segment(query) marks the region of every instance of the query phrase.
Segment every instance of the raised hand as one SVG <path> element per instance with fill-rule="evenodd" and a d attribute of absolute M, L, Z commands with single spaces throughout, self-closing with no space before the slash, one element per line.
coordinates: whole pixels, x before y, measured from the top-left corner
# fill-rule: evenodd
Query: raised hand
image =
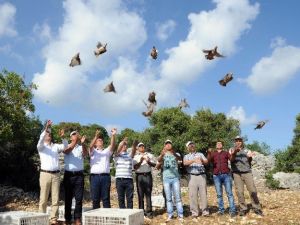
<path fill-rule="evenodd" d="M 117 129 L 116 128 L 112 128 L 111 133 L 111 135 L 116 135 L 117 131 Z"/>
<path fill-rule="evenodd" d="M 59 131 L 59 135 L 60 137 L 64 137 L 65 133 L 64 129 L 60 129 Z"/>
<path fill-rule="evenodd" d="M 98 128 L 95 133 L 95 136 L 98 137 L 99 137 L 100 133 L 100 130 Z"/>
<path fill-rule="evenodd" d="M 83 144 L 85 142 L 86 138 L 86 136 L 84 134 L 81 138 L 81 144 Z"/>

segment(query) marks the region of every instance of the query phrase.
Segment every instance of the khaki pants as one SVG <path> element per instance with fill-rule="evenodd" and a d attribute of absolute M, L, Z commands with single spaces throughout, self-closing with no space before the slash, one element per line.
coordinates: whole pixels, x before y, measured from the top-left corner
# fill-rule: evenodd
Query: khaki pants
<path fill-rule="evenodd" d="M 59 200 L 60 180 L 60 173 L 57 173 L 53 174 L 44 172 L 40 172 L 40 195 L 39 208 L 39 212 L 41 212 L 46 213 L 46 209 L 50 192 L 51 192 L 51 198 L 52 202 L 51 206 L 51 210 L 50 221 L 54 221 L 58 219 Z"/>
<path fill-rule="evenodd" d="M 240 208 L 240 210 L 246 210 L 248 209 L 246 203 L 245 204 L 244 191 L 244 185 L 246 185 L 246 187 L 249 193 L 251 200 L 253 210 L 254 209 L 260 209 L 261 211 L 261 206 L 257 195 L 257 191 L 254 183 L 253 176 L 251 172 L 247 173 L 233 173 L 234 182 L 236 189 L 237 194 Z"/>
<path fill-rule="evenodd" d="M 189 192 L 190 210 L 193 216 L 198 216 L 199 214 L 199 207 L 198 200 L 200 196 L 200 207 L 202 211 L 202 214 L 208 214 L 208 210 L 207 206 L 208 206 L 207 196 L 207 192 L 206 175 L 201 175 L 197 176 L 193 175 L 190 175 L 189 178 L 189 185 L 188 183 Z"/>

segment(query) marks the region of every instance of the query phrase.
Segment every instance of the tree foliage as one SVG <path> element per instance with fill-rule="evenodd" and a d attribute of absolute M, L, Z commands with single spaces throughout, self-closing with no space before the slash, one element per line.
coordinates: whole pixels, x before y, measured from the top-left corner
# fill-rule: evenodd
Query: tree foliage
<path fill-rule="evenodd" d="M 36 153 L 36 146 L 42 125 L 38 118 L 33 117 L 28 115 L 30 112 L 34 112 L 34 106 L 32 102 L 32 90 L 37 87 L 33 84 L 26 85 L 21 76 L 13 72 L 3 71 L 0 75 L 0 156 L 0 179 L 2 183 L 11 183 L 17 186 L 20 186 L 26 189 L 36 188 L 38 183 L 37 180 L 38 178 L 35 166 L 34 156 Z"/>
<path fill-rule="evenodd" d="M 246 144 L 246 147 L 251 150 L 254 151 L 258 152 L 266 156 L 271 154 L 270 146 L 268 145 L 264 142 L 259 143 L 258 141 L 254 141 L 253 143 Z"/>

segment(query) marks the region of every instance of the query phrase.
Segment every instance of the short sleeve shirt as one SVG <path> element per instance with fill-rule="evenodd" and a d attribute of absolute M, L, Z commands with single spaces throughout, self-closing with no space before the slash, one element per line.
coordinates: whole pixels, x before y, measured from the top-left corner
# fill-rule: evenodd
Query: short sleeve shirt
<path fill-rule="evenodd" d="M 197 163 L 193 163 L 186 167 L 188 173 L 191 174 L 204 174 L 205 172 L 205 168 L 203 164 Z M 194 152 L 196 153 L 190 153 L 184 156 L 184 161 L 187 160 L 193 160 L 197 158 L 202 158 L 200 159 L 206 160 L 206 158 L 203 154 L 199 152 Z"/>

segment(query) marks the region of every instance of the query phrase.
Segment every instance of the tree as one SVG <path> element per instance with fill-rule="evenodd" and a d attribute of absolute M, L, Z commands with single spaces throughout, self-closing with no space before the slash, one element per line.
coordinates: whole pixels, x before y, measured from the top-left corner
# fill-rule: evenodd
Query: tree
<path fill-rule="evenodd" d="M 38 187 L 38 174 L 35 165 L 34 157 L 37 153 L 36 146 L 42 125 L 38 118 L 29 115 L 35 108 L 32 102 L 33 95 L 32 90 L 38 88 L 33 84 L 26 85 L 22 77 L 15 73 L 4 70 L 0 75 L 0 157 L 0 179 L 2 183 L 9 183 L 26 189 L 33 189 Z"/>
<path fill-rule="evenodd" d="M 266 156 L 271 154 L 269 153 L 271 153 L 270 146 L 268 145 L 264 142 L 259 143 L 258 141 L 254 141 L 254 142 L 250 144 L 246 144 L 246 147 L 251 150 L 254 151 L 258 152 Z"/>

